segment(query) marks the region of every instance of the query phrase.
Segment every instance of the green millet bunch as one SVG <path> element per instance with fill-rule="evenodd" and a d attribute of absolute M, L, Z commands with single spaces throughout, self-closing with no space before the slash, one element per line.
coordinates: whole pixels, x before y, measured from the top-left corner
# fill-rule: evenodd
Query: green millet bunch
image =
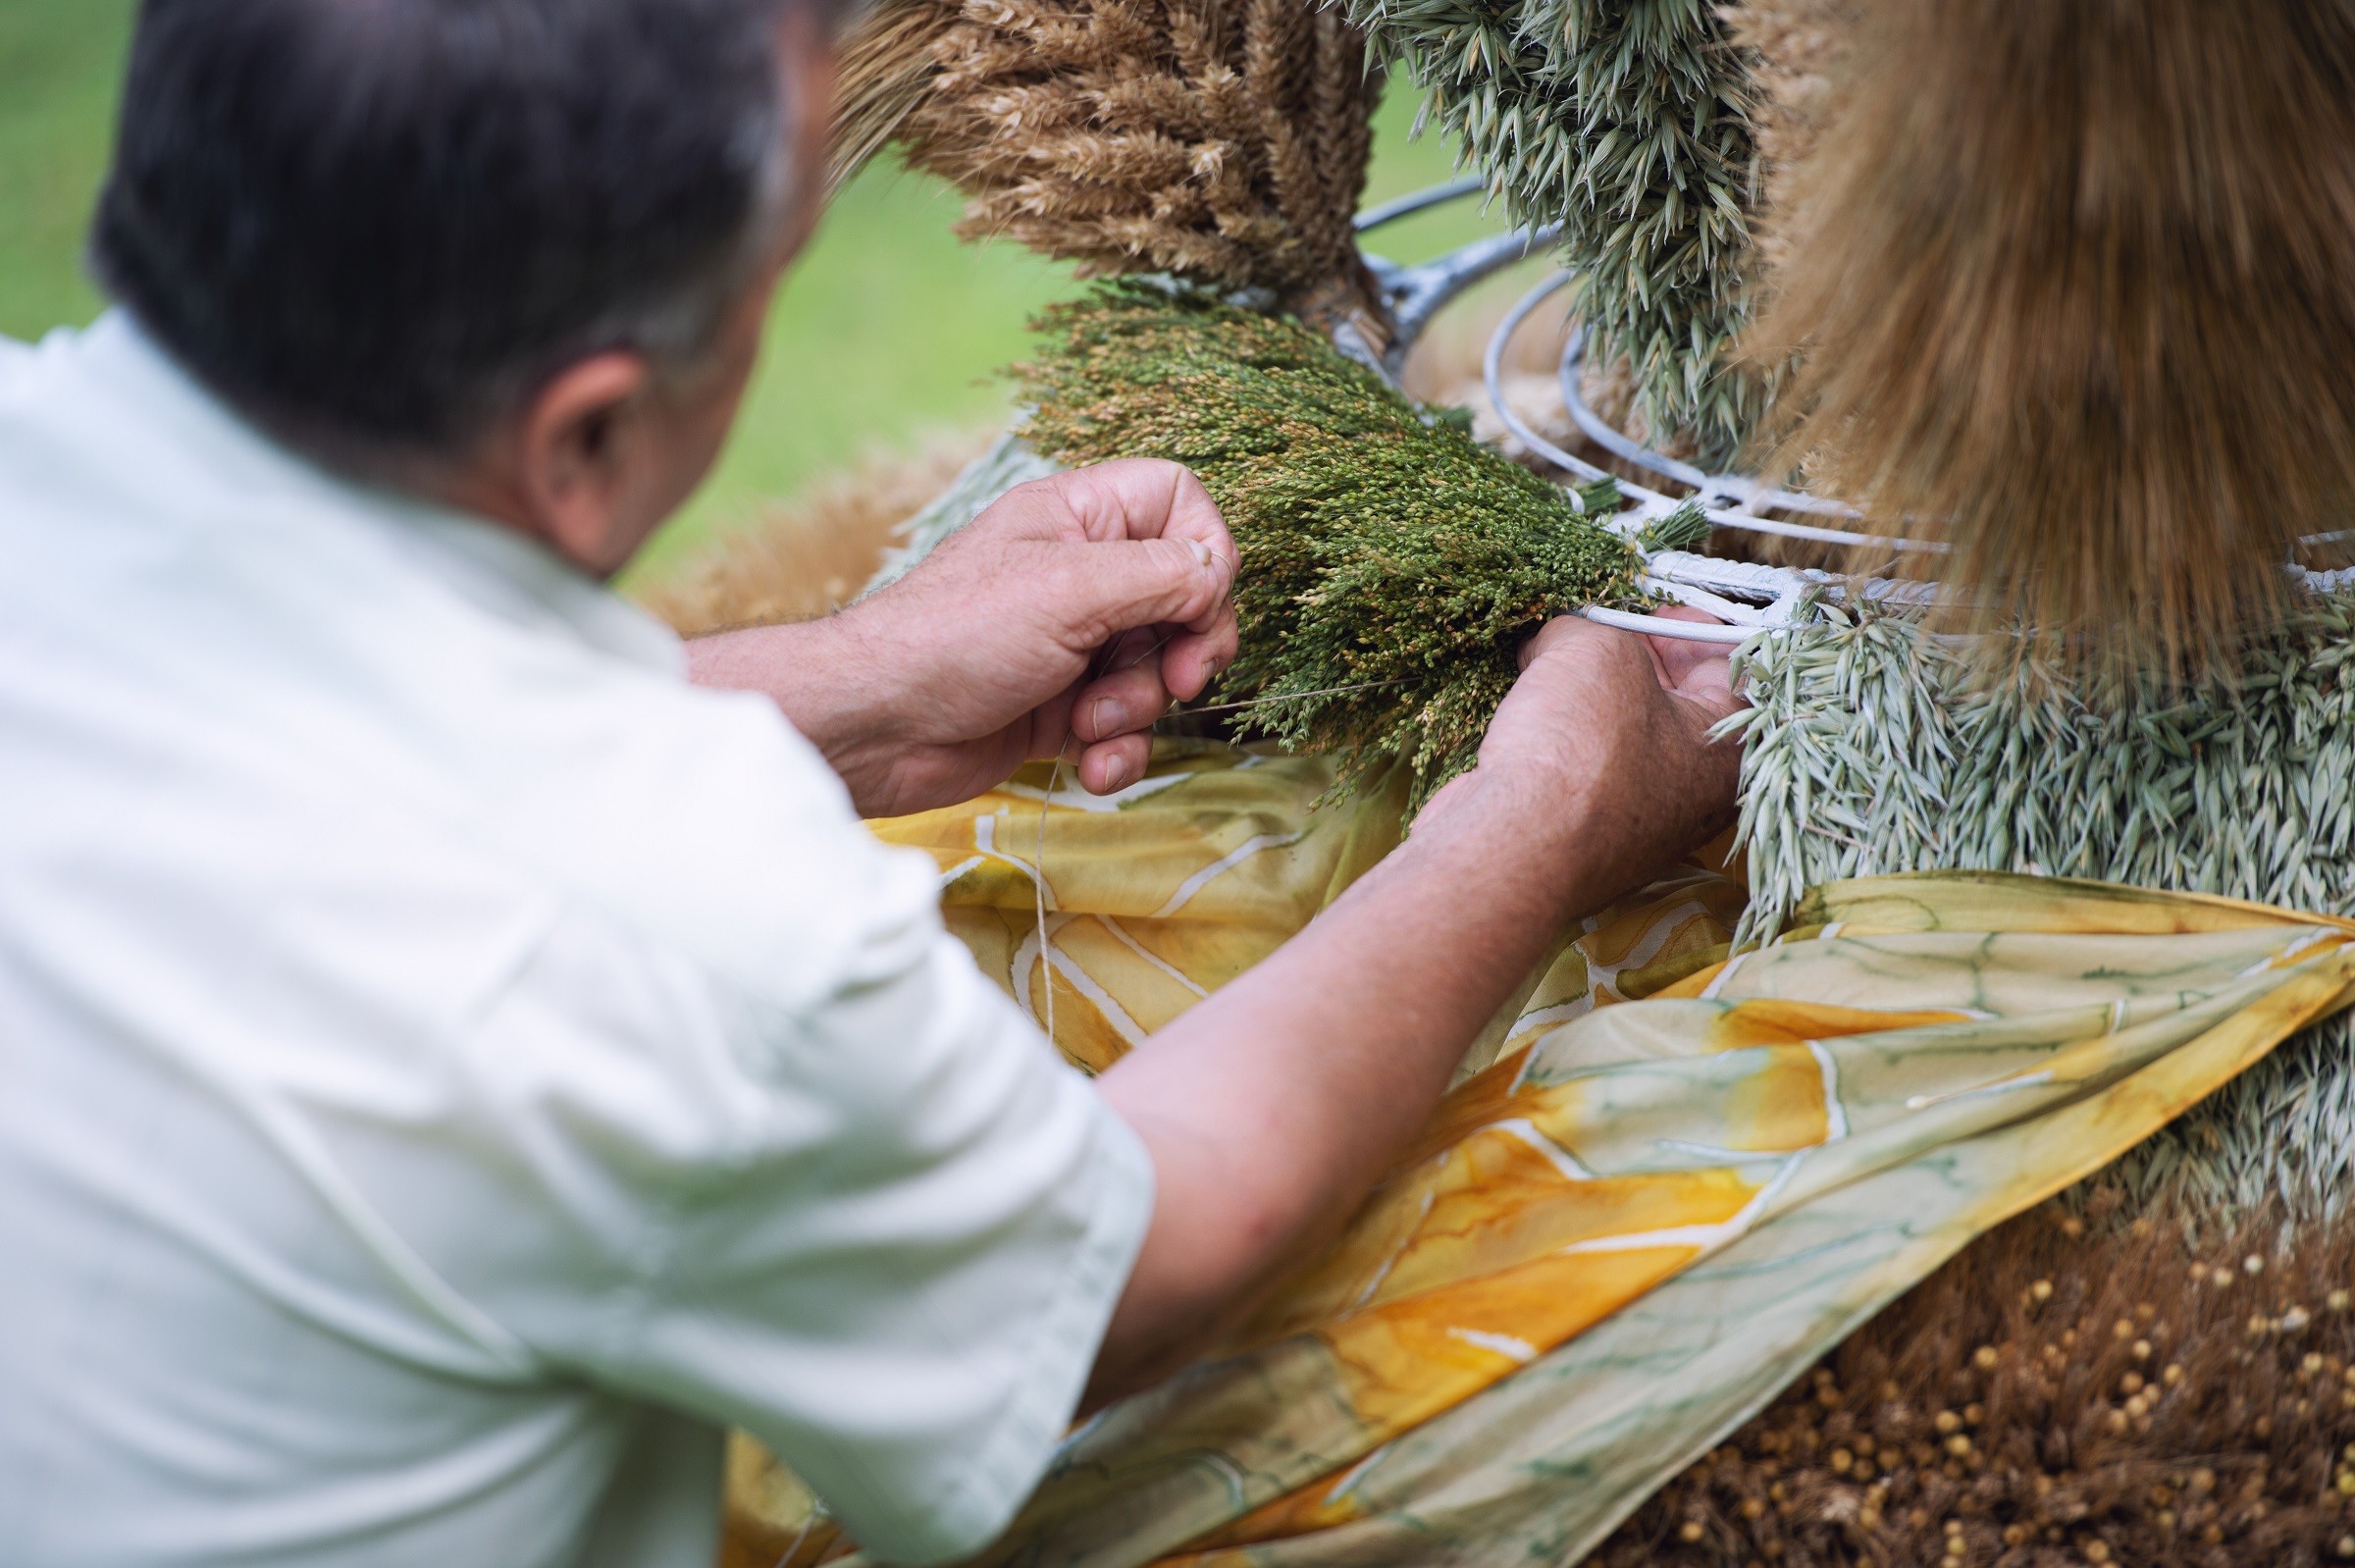
<path fill-rule="evenodd" d="M 1686 433 L 1706 464 L 1726 464 L 1764 409 L 1767 389 L 1756 376 L 1718 364 L 1722 346 L 1747 323 L 1752 216 L 1760 198 L 1750 60 L 1730 39 L 1714 0 L 1345 0 L 1346 14 L 1385 57 L 1426 88 L 1426 108 L 1520 224 L 1563 223 L 1562 259 L 1583 275 L 1578 312 L 1591 329 L 1596 363 L 1626 355 L 1633 365 L 1638 417 L 1659 441 Z"/>
<path fill-rule="evenodd" d="M 1417 409 L 1300 323 L 1231 307 L 1204 293 L 1123 281 L 1047 311 L 1037 324 L 1046 351 L 1014 373 L 1031 412 L 1023 436 L 1040 455 L 1071 466 L 1119 457 L 1170 458 L 1193 469 L 1224 512 L 1239 547 L 1240 655 L 1210 701 L 1245 705 L 1250 726 L 1296 750 L 1346 754 L 1345 789 L 1395 758 L 1412 769 L 1411 808 L 1472 764 L 1483 730 L 1516 675 L 1516 645 L 1549 616 L 1590 603 L 1638 605 L 1641 556 L 1559 490 Z"/>

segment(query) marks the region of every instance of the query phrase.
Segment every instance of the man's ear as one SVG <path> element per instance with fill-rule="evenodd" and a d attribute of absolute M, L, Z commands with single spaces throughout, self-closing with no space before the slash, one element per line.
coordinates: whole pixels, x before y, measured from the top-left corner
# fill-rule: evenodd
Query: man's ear
<path fill-rule="evenodd" d="M 636 468 L 643 459 L 652 371 L 643 355 L 614 349 L 582 359 L 559 371 L 533 396 L 516 427 L 516 489 L 538 531 L 571 560 L 610 570 L 637 541 L 618 537 L 635 488 L 645 483 Z"/>

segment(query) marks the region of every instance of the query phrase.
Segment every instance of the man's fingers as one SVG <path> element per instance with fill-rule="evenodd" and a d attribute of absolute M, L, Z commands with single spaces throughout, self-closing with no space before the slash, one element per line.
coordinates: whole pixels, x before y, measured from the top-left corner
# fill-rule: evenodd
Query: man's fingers
<path fill-rule="evenodd" d="M 1151 740 L 1149 734 L 1134 733 L 1086 747 L 1079 753 L 1074 769 L 1083 788 L 1097 795 L 1111 794 L 1142 779 L 1150 756 Z"/>
<path fill-rule="evenodd" d="M 1231 562 L 1209 552 L 1197 540 L 1150 539 L 1103 544 L 1057 551 L 1042 558 L 1055 576 L 1046 608 L 1061 625 L 1081 636 L 1086 647 L 1100 646 L 1125 632 L 1158 623 L 1175 623 L 1199 636 L 1222 638 L 1232 647 L 1233 612 L 1230 598 L 1233 580 Z"/>
<path fill-rule="evenodd" d="M 1550 621 L 1521 647 L 1520 661 L 1524 670 L 1538 657 L 1587 645 L 1597 657 L 1636 646 L 1643 650 L 1659 688 L 1708 709 L 1713 720 L 1733 711 L 1739 705 L 1730 688 L 1730 650 L 1724 645 L 1662 637 L 1650 637 L 1604 627 L 1576 616 L 1560 616 Z M 1720 624 L 1716 617 L 1690 606 L 1672 605 L 1653 612 L 1657 619 Z"/>
<path fill-rule="evenodd" d="M 1741 706 L 1731 687 L 1729 651 L 1722 645 L 1646 636 L 1564 615 L 1549 622 L 1522 646 L 1521 662 L 1526 673 L 1541 659 L 1572 679 L 1597 679 L 1622 694 L 1618 701 L 1671 699 L 1677 711 L 1691 722 L 1698 735 Z M 1660 618 L 1715 623 L 1715 617 L 1678 605 L 1658 613 Z"/>
<path fill-rule="evenodd" d="M 1649 637 L 1646 639 L 1660 683 L 1667 692 L 1706 709 L 1711 723 L 1733 712 L 1740 705 L 1731 688 L 1730 648 L 1725 645 L 1681 639 Z M 1693 607 L 1676 605 L 1655 612 L 1657 618 L 1722 624 L 1718 618 Z"/>
<path fill-rule="evenodd" d="M 1519 666 L 1525 670 L 1540 656 L 1582 643 L 1604 645 L 1612 638 L 1626 635 L 1575 615 L 1559 615 L 1548 620 L 1519 649 Z"/>
<path fill-rule="evenodd" d="M 1159 660 L 1147 650 L 1124 668 L 1117 660 L 1111 671 L 1082 688 L 1072 707 L 1072 725 L 1073 736 L 1090 745 L 1148 728 L 1168 709 L 1171 695 L 1163 683 Z"/>
<path fill-rule="evenodd" d="M 1214 677 L 1235 661 L 1239 642 L 1236 622 L 1230 605 L 1208 633 L 1181 632 L 1172 638 L 1160 654 L 1162 680 L 1172 695 L 1179 701 L 1190 702 L 1201 696 Z"/>
<path fill-rule="evenodd" d="M 1026 726 L 1027 740 L 1022 749 L 1023 756 L 1036 759 L 1072 757 L 1077 743 L 1073 730 L 1076 701 L 1083 683 L 1074 683 L 1039 706 L 1018 722 L 1018 727 Z"/>
<path fill-rule="evenodd" d="M 1231 599 L 1238 563 L 1237 549 L 1214 502 L 1194 474 L 1175 462 L 1123 459 L 1061 473 L 1018 487 L 940 549 L 999 550 L 993 571 L 1043 629 L 1071 654 L 1084 655 L 1131 629 L 1159 625 L 1172 632 L 1159 662 L 1170 692 L 1188 701 L 1236 656 L 1238 638 Z"/>
<path fill-rule="evenodd" d="M 1728 664 L 1731 650 L 1725 645 L 1663 637 L 1647 637 L 1647 641 L 1664 688 L 1678 691 L 1695 669 L 1712 665 L 1722 668 Z M 1670 605 L 1652 612 L 1652 618 L 1714 625 L 1723 624 L 1717 617 L 1692 606 Z"/>
<path fill-rule="evenodd" d="M 1732 688 L 1729 656 L 1721 653 L 1715 657 L 1695 661 L 1682 672 L 1672 690 L 1673 695 L 1703 708 L 1711 724 L 1730 715 L 1746 704 Z"/>
<path fill-rule="evenodd" d="M 1182 465 L 1162 460 L 1130 459 L 1106 462 L 1053 476 L 1047 483 L 1055 485 L 1088 539 L 1099 542 L 1167 538 L 1195 540 L 1232 565 L 1236 549 L 1219 510 L 1196 476 Z"/>

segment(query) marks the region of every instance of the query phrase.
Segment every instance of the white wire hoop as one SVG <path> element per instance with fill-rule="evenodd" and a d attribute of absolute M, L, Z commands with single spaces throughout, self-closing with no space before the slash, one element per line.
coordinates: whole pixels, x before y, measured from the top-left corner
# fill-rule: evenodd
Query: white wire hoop
<path fill-rule="evenodd" d="M 1765 514 L 1781 512 L 1852 522 L 1860 514 L 1839 499 L 1777 488 L 1748 474 L 1712 473 L 1638 442 L 1606 421 L 1586 401 L 1581 387 L 1589 335 L 1584 323 L 1571 324 L 1554 373 L 1566 413 L 1583 437 L 1614 457 L 1693 492 L 1675 497 L 1587 462 L 1536 431 L 1503 394 L 1502 364 L 1513 339 L 1537 308 L 1575 280 L 1564 270 L 1529 289 L 1501 318 L 1485 347 L 1482 369 L 1484 390 L 1500 423 L 1529 450 L 1583 484 L 1609 478 L 1634 505 L 1599 522 L 1631 541 L 1653 522 L 1696 502 L 1712 528 L 1926 556 L 1952 552 L 1945 542 L 1887 535 Z M 1761 630 L 1794 624 L 1809 597 L 1922 606 L 1942 597 L 1938 584 L 1757 566 L 1672 550 L 1647 552 L 1646 587 L 1719 617 L 1723 625 L 1671 621 L 1590 605 L 1578 613 L 1599 623 L 1691 642 L 1737 643 Z M 1365 254 L 1393 311 L 1396 329 L 1376 367 L 1394 382 L 1413 343 L 1440 310 L 1475 284 L 1551 243 L 1559 230 L 1550 228 L 1484 238 L 1412 268 Z M 1355 222 L 1361 235 L 1397 220 L 1488 189 L 1475 178 L 1451 182 L 1368 209 Z M 2288 560 L 2282 566 L 2299 586 L 2318 595 L 2355 590 L 2355 566 L 2322 572 Z M 2299 542 L 2313 547 L 2344 536 L 2318 533 Z"/>
<path fill-rule="evenodd" d="M 1719 624 L 1664 619 L 1589 604 L 1577 613 L 1600 624 L 1678 640 L 1733 645 L 1767 627 L 1791 624 L 1811 595 L 1841 592 L 1830 574 L 1767 567 L 1672 550 L 1648 550 L 1643 587 L 1717 617 Z M 1393 335 L 1379 357 L 1353 342 L 1339 343 L 1394 384 L 1410 349 L 1439 312 L 1475 285 L 1550 244 L 1558 232 L 1551 228 L 1489 236 L 1415 266 L 1401 266 L 1376 254 L 1361 251 L 1393 315 Z M 1562 371 L 1565 398 L 1580 426 L 1609 451 L 1696 490 L 1712 524 L 1841 544 L 1873 543 L 1867 535 L 1759 517 L 1749 509 L 1758 492 L 1755 482 L 1731 476 L 1704 476 L 1615 432 L 1577 397 L 1576 373 L 1584 333 L 1566 346 Z M 1543 438 L 1504 400 L 1500 385 L 1502 356 L 1513 336 L 1537 306 L 1571 281 L 1561 272 L 1532 290 L 1509 310 L 1488 342 L 1482 369 L 1488 396 L 1507 428 L 1533 451 L 1581 482 L 1611 478 L 1636 505 L 1599 522 L 1631 542 L 1651 523 L 1676 511 L 1683 502 L 1652 489 L 1620 480 Z M 1386 202 L 1359 215 L 1354 228 L 1361 236 L 1398 220 L 1486 190 L 1483 180 L 1462 179 Z M 1846 508 L 1799 497 L 1791 509 L 1839 513 Z M 1567 490 L 1574 506 L 1586 509 L 1575 489 Z"/>
<path fill-rule="evenodd" d="M 1532 451 L 1579 482 L 1609 479 L 1633 504 L 1597 522 L 1634 545 L 1651 524 L 1695 503 L 1711 527 L 1844 546 L 1943 553 L 1947 547 L 1931 541 L 1894 540 L 1839 527 L 1762 515 L 1770 510 L 1848 521 L 1857 514 L 1839 501 L 1769 487 L 1750 475 L 1712 474 L 1643 444 L 1608 424 L 1586 402 L 1578 386 L 1588 340 L 1583 327 L 1569 332 L 1555 370 L 1567 415 L 1589 441 L 1619 459 L 1694 492 L 1682 498 L 1609 473 L 1552 443 L 1530 426 L 1502 393 L 1502 362 L 1511 340 L 1538 306 L 1573 281 L 1559 272 L 1524 294 L 1502 318 L 1484 348 L 1483 386 L 1501 423 Z M 1678 550 L 1646 549 L 1642 586 L 1665 599 L 1707 612 L 1722 625 L 1671 620 L 1591 605 L 1576 612 L 1600 624 L 1671 639 L 1732 645 L 1759 634 L 1818 620 L 1827 606 L 1860 602 L 1911 608 L 1936 602 L 1948 592 L 1934 582 L 1901 581 L 1750 563 Z M 1549 228 L 1488 236 L 1420 264 L 1404 266 L 1360 249 L 1382 291 L 1395 328 L 1379 351 L 1354 334 L 1335 333 L 1334 345 L 1395 386 L 1405 358 L 1437 314 L 1473 286 L 1551 244 L 1557 232 Z M 866 591 L 888 584 L 1013 485 L 1055 471 L 1023 444 L 1020 427 L 1007 433 L 898 532 L 902 540 Z M 1355 222 L 1359 234 L 1487 189 L 1480 180 L 1460 180 L 1368 209 Z M 2355 591 L 2355 566 L 2323 572 L 2284 562 L 2294 582 L 2318 595 Z M 2304 537 L 2307 548 L 2355 536 L 2351 530 Z M 1586 509 L 1576 488 L 1563 486 L 1573 507 Z M 1234 301 L 1271 309 L 1274 296 Z"/>
<path fill-rule="evenodd" d="M 1534 311 L 1572 281 L 1573 274 L 1557 273 L 1524 294 L 1502 317 L 1487 343 L 1483 361 L 1483 387 L 1500 422 L 1529 449 L 1582 482 L 1609 479 L 1636 505 L 1597 521 L 1632 541 L 1652 524 L 1695 502 L 1713 528 L 1837 545 L 1940 553 L 1947 548 L 1936 542 L 1896 539 L 1762 515 L 1760 507 L 1854 517 L 1853 510 L 1838 502 L 1763 486 L 1751 476 L 1711 474 L 1644 445 L 1610 426 L 1585 402 L 1578 386 L 1586 339 L 1583 325 L 1569 333 L 1556 372 L 1566 409 L 1581 431 L 1609 452 L 1693 490 L 1692 497 L 1676 497 L 1608 472 L 1541 436 L 1511 405 L 1502 387 L 1502 361 L 1516 334 Z M 1758 632 L 1791 626 L 1810 617 L 1805 607 L 1813 597 L 1845 598 L 1859 587 L 1864 598 L 1886 602 L 1920 603 L 1936 596 L 1935 586 L 1867 578 L 1861 582 L 1817 570 L 1762 566 L 1674 550 L 1647 551 L 1644 587 L 1717 617 L 1721 625 L 1661 619 L 1589 605 L 1576 612 L 1600 624 L 1680 640 L 1737 645 Z"/>

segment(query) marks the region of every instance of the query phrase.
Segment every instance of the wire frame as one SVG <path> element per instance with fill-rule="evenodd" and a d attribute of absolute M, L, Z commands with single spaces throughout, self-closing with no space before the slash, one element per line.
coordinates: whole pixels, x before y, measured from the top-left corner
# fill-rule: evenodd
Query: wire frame
<path fill-rule="evenodd" d="M 1647 550 L 1647 587 L 1716 617 L 1723 625 L 1664 620 L 1591 605 L 1578 612 L 1597 622 L 1685 640 L 1733 644 L 1763 629 L 1804 619 L 1810 597 L 1842 593 L 1842 581 L 1826 573 L 1718 559 L 1679 550 Z M 1583 328 L 1572 333 L 1559 367 L 1565 404 L 1582 431 L 1608 452 L 1694 490 L 1711 525 L 1834 544 L 1870 545 L 1886 543 L 1855 531 L 1759 516 L 1757 506 L 1845 517 L 1855 514 L 1838 502 L 1768 489 L 1744 476 L 1709 474 L 1639 444 L 1601 420 L 1581 398 L 1577 384 L 1585 339 Z M 1412 346 L 1440 311 L 1476 284 L 1552 243 L 1559 231 L 1541 229 L 1489 236 L 1410 268 L 1366 254 L 1393 315 L 1394 333 L 1380 357 L 1361 355 L 1394 383 Z M 1537 307 L 1571 282 L 1572 274 L 1557 273 L 1528 292 L 1507 312 L 1486 345 L 1482 373 L 1489 397 L 1505 427 L 1531 450 L 1581 483 L 1610 477 L 1635 504 L 1597 521 L 1632 542 L 1650 525 L 1683 507 L 1686 499 L 1615 477 L 1550 442 L 1528 424 L 1501 394 L 1501 361 L 1512 340 Z M 1480 192 L 1485 183 L 1469 178 L 1405 196 L 1361 213 L 1356 228 L 1362 236 L 1399 219 Z M 1888 593 L 1905 594 L 1912 585 L 1887 584 Z M 1565 487 L 1575 505 L 1585 507 L 1576 490 Z"/>
<path fill-rule="evenodd" d="M 1679 497 L 1612 475 L 1535 431 L 1502 394 L 1502 364 L 1512 340 L 1538 307 L 1574 281 L 1574 274 L 1560 271 L 1530 289 L 1501 317 L 1483 353 L 1483 386 L 1501 424 L 1530 450 L 1581 483 L 1609 478 L 1634 504 L 1600 522 L 1631 540 L 1656 521 L 1696 501 L 1713 529 L 1917 554 L 1949 553 L 1945 542 L 1875 534 L 1838 525 L 1860 515 L 1844 501 L 1775 487 L 1752 475 L 1710 472 L 1646 445 L 1614 427 L 1586 402 L 1581 387 L 1588 334 L 1583 324 L 1572 324 L 1555 369 L 1565 412 L 1584 437 L 1607 453 L 1692 492 Z M 1878 602 L 1923 604 L 1940 597 L 1938 585 L 1754 565 L 1673 550 L 1647 552 L 1647 586 L 1718 617 L 1724 625 L 1669 622 L 1590 605 L 1579 613 L 1598 622 L 1685 640 L 1737 643 L 1761 630 L 1802 622 L 1810 600 L 1858 597 Z M 1477 283 L 1553 242 L 1558 227 L 1487 237 L 1411 268 L 1367 255 L 1393 313 L 1395 332 L 1376 365 L 1393 383 L 1412 346 L 1439 312 Z M 1361 213 L 1355 226 L 1362 236 L 1399 219 L 1486 190 L 1484 181 L 1466 178 L 1402 197 Z M 2321 594 L 2355 591 L 2355 566 L 2323 572 L 2289 561 L 2283 567 L 2302 588 Z M 2336 542 L 2345 536 L 2325 533 L 2300 540 L 2308 547 Z M 1769 513 L 1824 518 L 1819 524 Z"/>

